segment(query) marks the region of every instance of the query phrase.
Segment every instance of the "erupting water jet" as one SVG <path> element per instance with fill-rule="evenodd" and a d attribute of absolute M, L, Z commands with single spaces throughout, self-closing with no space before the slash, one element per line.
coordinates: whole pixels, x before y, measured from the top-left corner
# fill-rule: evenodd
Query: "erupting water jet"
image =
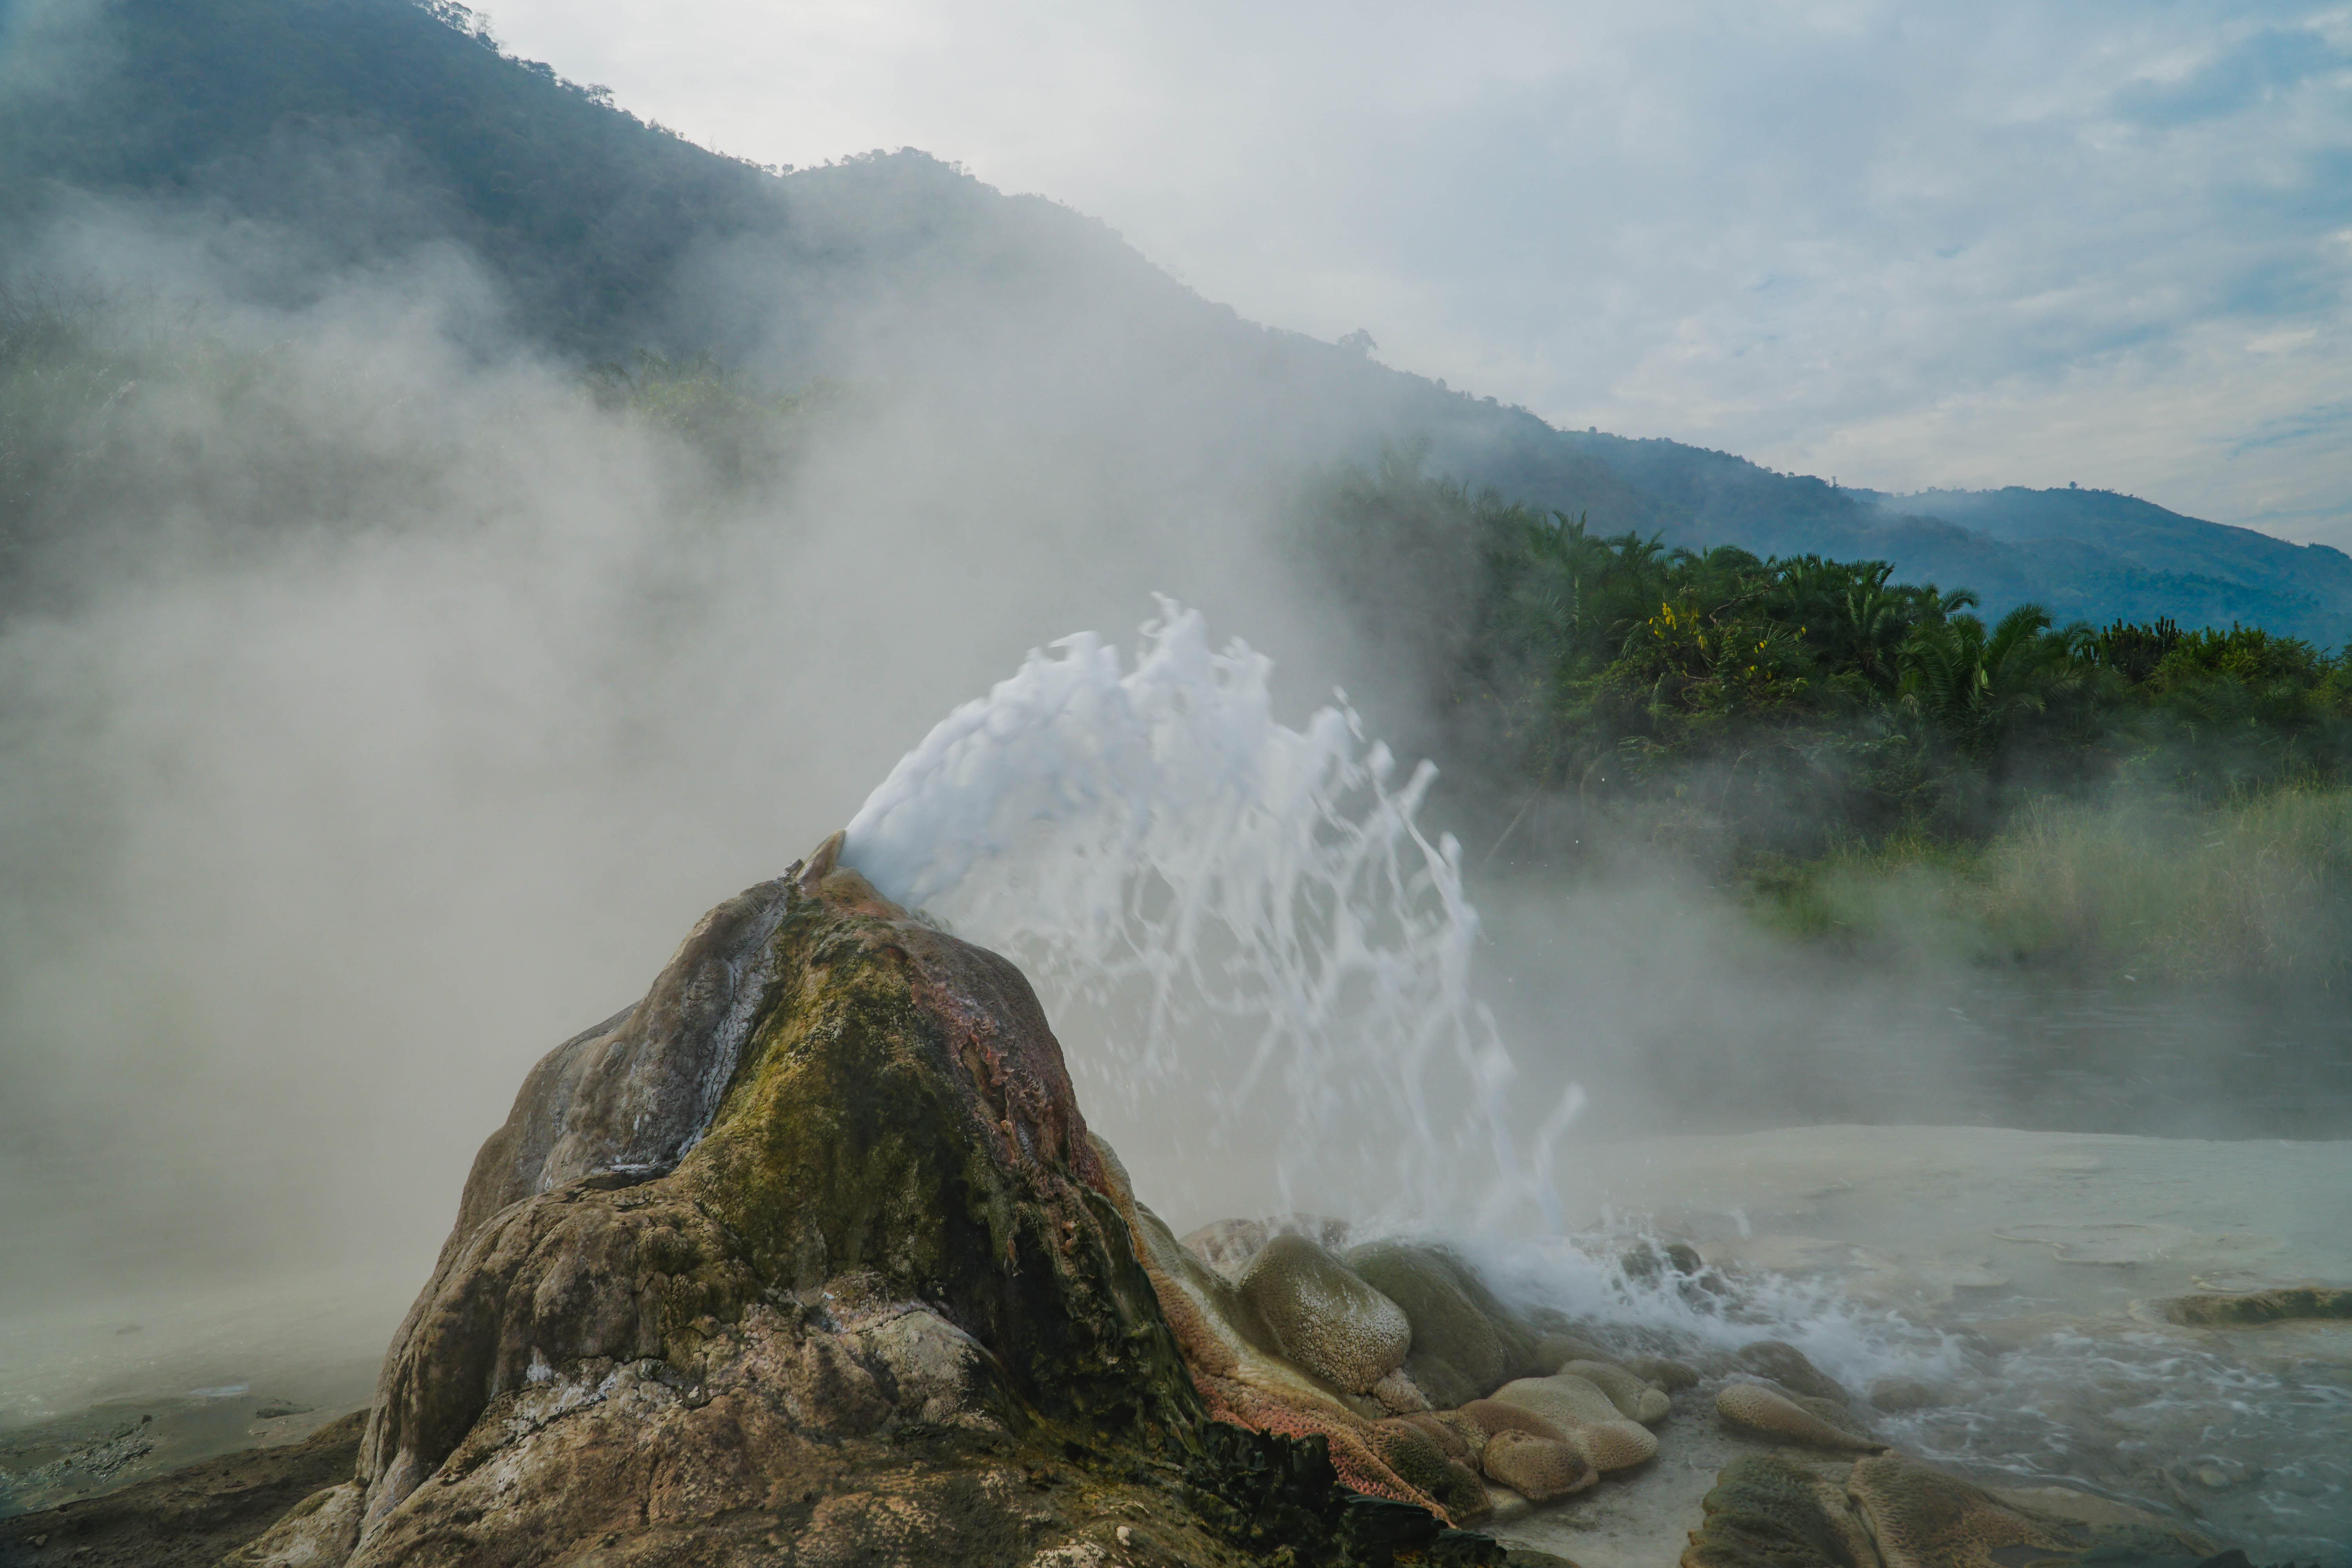
<path fill-rule="evenodd" d="M 1070 636 L 940 722 L 874 791 L 849 826 L 842 855 L 890 897 L 1018 960 L 1041 987 L 1104 1118 L 1160 1133 L 1119 1140 L 1147 1188 L 1183 1195 L 1202 1178 L 1202 1162 L 1161 1154 L 1171 1123 L 1192 1151 L 1272 1150 L 1262 1203 L 1351 1209 L 1357 1217 L 1446 1226 L 1556 1223 L 1552 1159 L 1584 1099 L 1573 1085 L 1532 1128 L 1511 1115 L 1518 1070 L 1472 984 L 1479 917 L 1464 892 L 1460 845 L 1419 823 L 1436 770 L 1424 762 L 1405 774 L 1341 698 L 1293 730 L 1272 716 L 1268 659 L 1237 640 L 1213 650 L 1202 616 L 1163 598 L 1132 670 L 1095 634 Z"/>

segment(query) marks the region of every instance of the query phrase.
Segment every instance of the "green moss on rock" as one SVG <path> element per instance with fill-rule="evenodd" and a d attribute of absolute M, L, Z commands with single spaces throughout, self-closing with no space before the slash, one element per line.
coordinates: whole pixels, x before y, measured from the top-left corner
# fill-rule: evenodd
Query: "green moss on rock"
<path fill-rule="evenodd" d="M 1166 1320 L 1035 995 L 1012 963 L 912 920 L 826 856 L 800 876 L 751 889 L 706 918 L 643 1003 L 551 1053 L 474 1164 L 456 1229 L 389 1353 L 358 1467 L 365 1505 L 350 1568 L 550 1562 L 593 1550 L 614 1563 L 734 1563 L 785 1547 L 814 1559 L 1013 1564 L 1055 1544 L 1108 1543 L 1118 1519 L 1188 1563 L 1500 1562 L 1500 1549 L 1421 1513 L 1421 1535 L 1390 1517 L 1374 1531 L 1339 1487 L 1324 1446 L 1214 1423 Z"/>

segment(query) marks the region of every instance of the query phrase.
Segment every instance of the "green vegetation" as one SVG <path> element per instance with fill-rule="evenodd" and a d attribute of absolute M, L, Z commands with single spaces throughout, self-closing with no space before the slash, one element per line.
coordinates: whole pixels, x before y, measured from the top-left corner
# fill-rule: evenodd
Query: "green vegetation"
<path fill-rule="evenodd" d="M 642 348 L 627 362 L 601 363 L 588 373 L 591 394 L 604 409 L 624 412 L 666 433 L 702 458 L 713 478 L 730 489 L 774 475 L 797 457 L 809 416 L 849 403 L 852 390 L 840 383 L 821 377 L 797 391 L 775 396 L 752 388 L 708 353 L 672 357 Z"/>
<path fill-rule="evenodd" d="M 1988 623 L 1971 590 L 1896 583 L 1888 563 L 1665 547 L 1654 534 L 1595 535 L 1580 518 L 1540 513 L 1423 473 L 1412 454 L 1389 453 L 1373 471 L 1336 475 L 1315 499 L 1307 537 L 1342 575 L 1341 591 L 1365 603 L 1378 576 L 1411 582 L 1437 623 L 1421 656 L 1445 663 L 1435 683 L 1451 695 L 1467 763 L 1507 789 L 1570 791 L 1580 800 L 1682 801 L 1713 808 L 1750 845 L 1785 840 L 1772 818 L 1795 813 L 1826 838 L 1920 833 L 1979 837 L 1998 827 L 2021 798 L 2080 795 L 2126 781 L 2205 801 L 2294 780 L 2339 778 L 2352 761 L 2352 658 L 2251 627 L 2184 632 L 2170 623 L 2056 626 L 2039 605 L 2023 605 Z M 1448 580 L 1443 560 L 1478 560 Z"/>
<path fill-rule="evenodd" d="M 1306 548 L 1380 627 L 1417 630 L 1428 685 L 1449 699 L 1448 771 L 1487 801 L 1495 850 L 1528 866 L 1589 858 L 1572 847 L 1643 838 L 1735 881 L 1765 921 L 1794 935 L 1881 946 L 1959 948 L 1987 962 L 2030 962 L 2195 978 L 2336 974 L 2352 934 L 2352 656 L 2248 626 L 2184 630 L 2168 621 L 2061 626 L 2032 604 L 1988 620 L 1968 589 L 1895 582 L 1888 563 L 1665 547 L 1654 534 L 1596 535 L 1580 518 L 1547 514 L 1423 473 L 1417 453 L 1388 453 L 1373 468 L 1330 475 L 1307 507 Z"/>
<path fill-rule="evenodd" d="M 566 81 L 544 65 L 502 57 L 478 21 L 461 5 L 385 0 L 119 0 L 86 11 L 56 58 L 73 79 L 0 92 L 0 214 L 16 236 L 36 233 L 63 189 L 216 203 L 240 218 L 296 234 L 319 268 L 404 255 L 436 239 L 457 239 L 508 283 L 519 320 L 533 333 L 579 347 L 600 342 L 602 330 L 660 304 L 680 258 L 699 245 L 784 226 L 770 173 L 701 150 L 614 107 L 606 89 Z"/>
<path fill-rule="evenodd" d="M 1980 963 L 2056 963 L 2089 973 L 2131 980 L 2214 982 L 2352 979 L 2352 786 L 2293 782 L 2276 788 L 2242 792 L 2209 805 L 2135 798 L 2116 802 L 2031 797 L 1990 837 L 1972 842 L 1900 833 L 1874 845 L 1848 841 L 1811 860 L 1760 859 L 1749 867 L 1743 891 L 1766 925 L 1798 937 L 1876 951 L 1963 952 Z"/>

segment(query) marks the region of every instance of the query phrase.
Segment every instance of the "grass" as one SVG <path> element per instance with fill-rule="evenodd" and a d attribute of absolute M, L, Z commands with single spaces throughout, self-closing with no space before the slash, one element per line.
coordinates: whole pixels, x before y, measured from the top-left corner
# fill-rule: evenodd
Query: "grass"
<path fill-rule="evenodd" d="M 1906 835 L 1874 846 L 1846 845 L 1813 860 L 1759 862 L 1746 879 L 1750 910 L 1769 927 L 1802 939 L 1885 949 L 1961 952 L 1979 963 L 2071 968 L 2090 974 L 2200 981 L 2327 980 L 2352 972 L 2352 786 L 2299 783 L 2205 806 L 2130 800 L 2098 805 L 2032 800 L 1996 837 L 1975 846 Z"/>

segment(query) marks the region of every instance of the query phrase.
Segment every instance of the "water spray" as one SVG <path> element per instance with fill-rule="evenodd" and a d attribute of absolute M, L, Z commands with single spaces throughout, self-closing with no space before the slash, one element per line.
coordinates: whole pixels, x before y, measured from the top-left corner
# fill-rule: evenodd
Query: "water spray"
<path fill-rule="evenodd" d="M 1357 1218 L 1464 1226 L 1559 1220 L 1550 1157 L 1584 1099 L 1573 1086 L 1535 1130 L 1523 1159 L 1509 1109 L 1518 1070 L 1471 983 L 1480 923 L 1463 889 L 1460 844 L 1448 833 L 1432 839 L 1418 822 L 1437 772 L 1425 761 L 1402 776 L 1388 746 L 1370 739 L 1342 693 L 1295 730 L 1272 716 L 1269 659 L 1237 640 L 1213 650 L 1202 616 L 1162 597 L 1131 671 L 1098 636 L 1080 633 L 1032 654 L 1015 675 L 951 713 L 897 765 L 851 821 L 842 856 L 890 897 L 1020 961 L 1040 988 L 1080 1080 L 1135 1118 L 1150 1103 L 1201 1122 L 1200 1147 L 1225 1150 L 1275 1127 L 1275 1205 L 1349 1194 Z"/>

